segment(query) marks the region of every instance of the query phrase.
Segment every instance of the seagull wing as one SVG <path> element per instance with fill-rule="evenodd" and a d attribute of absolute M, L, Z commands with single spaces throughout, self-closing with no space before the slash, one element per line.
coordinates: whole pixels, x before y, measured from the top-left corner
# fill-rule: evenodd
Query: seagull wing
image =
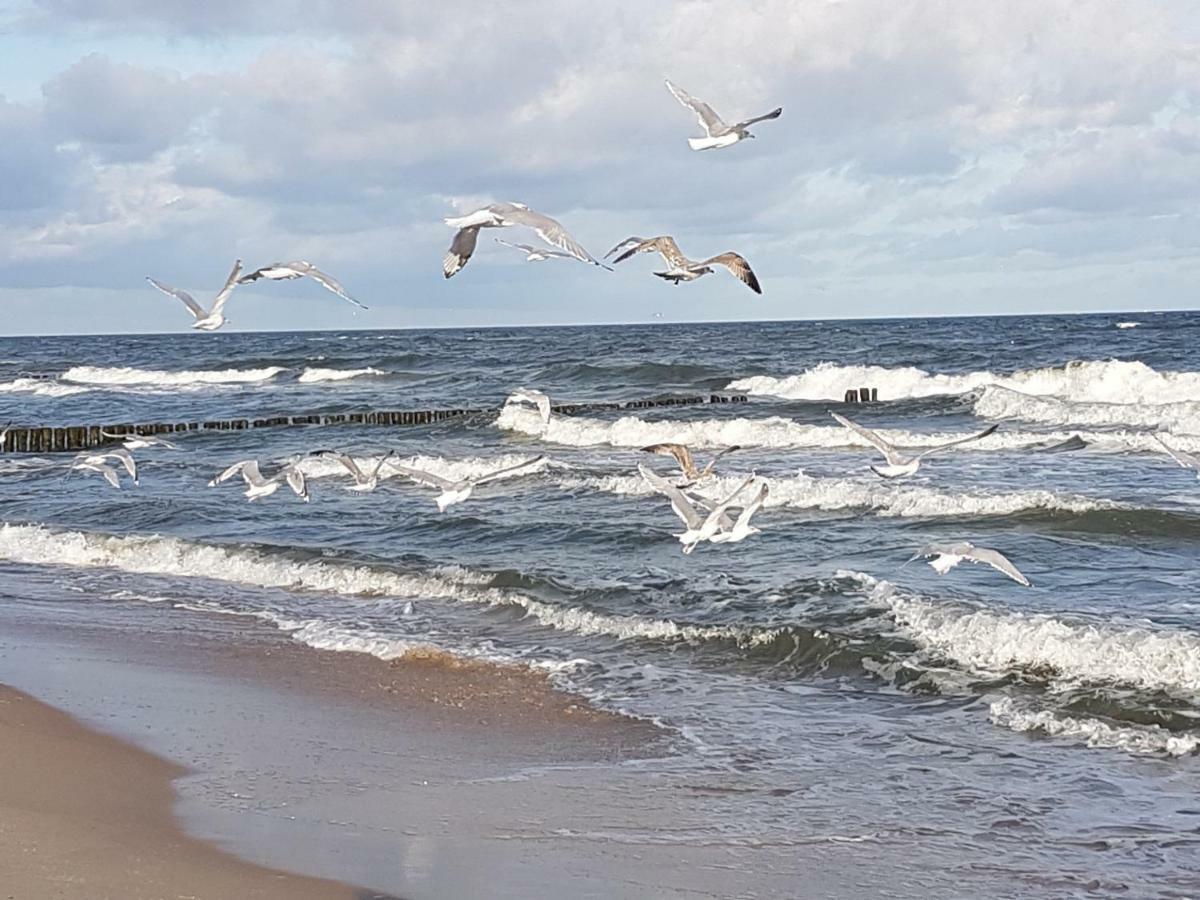
<path fill-rule="evenodd" d="M 895 446 L 885 440 L 875 432 L 849 420 L 837 413 L 832 413 L 833 418 L 846 428 L 856 433 L 883 454 L 890 464 L 900 464 L 892 461 L 901 459 Z"/>
<path fill-rule="evenodd" d="M 698 496 L 693 498 L 695 504 L 703 509 L 709 514 L 716 510 L 717 504 L 704 498 Z M 734 527 L 734 522 L 725 511 L 721 511 L 718 520 L 718 525 L 720 529 L 728 531 Z"/>
<path fill-rule="evenodd" d="M 768 113 L 747 119 L 734 126 L 734 130 L 740 130 L 762 121 L 777 119 L 782 113 L 782 106 Z"/>
<path fill-rule="evenodd" d="M 673 510 L 687 528 L 694 531 L 699 529 L 703 526 L 705 519 L 698 512 L 689 497 L 681 490 L 644 466 L 639 464 L 638 468 L 641 475 L 654 490 L 666 496 L 669 500 Z"/>
<path fill-rule="evenodd" d="M 689 479 L 694 479 L 699 476 L 691 453 L 687 446 L 677 443 L 661 443 L 639 448 L 643 451 L 660 455 L 670 456 L 676 460 L 684 476 Z"/>
<path fill-rule="evenodd" d="M 744 283 L 757 294 L 762 293 L 757 277 L 744 257 L 734 252 L 727 252 L 710 258 L 699 263 L 698 267 L 706 266 L 715 264 L 724 266 L 736 277 Z"/>
<path fill-rule="evenodd" d="M 540 455 L 532 459 L 510 466 L 499 469 L 479 477 L 467 479 L 475 485 L 481 485 L 501 478 L 516 471 L 528 468 L 540 462 L 545 459 L 544 455 Z"/>
<path fill-rule="evenodd" d="M 242 270 L 242 259 L 236 260 L 232 270 L 225 284 L 217 295 L 212 306 L 212 314 L 216 315 L 220 314 L 233 291 L 239 282 L 239 276 Z"/>
<path fill-rule="evenodd" d="M 1153 435 L 1154 439 L 1162 446 L 1167 453 L 1180 467 L 1200 470 L 1200 457 L 1186 452 L 1176 450 L 1169 446 L 1157 435 Z"/>
<path fill-rule="evenodd" d="M 94 468 L 94 470 L 101 474 L 109 484 L 115 488 L 120 489 L 119 477 L 116 469 L 110 466 L 105 465 L 101 465 Z"/>
<path fill-rule="evenodd" d="M 392 450 L 383 455 L 376 463 L 371 474 L 371 479 L 377 479 L 384 464 L 388 462 L 396 456 L 396 452 Z"/>
<path fill-rule="evenodd" d="M 200 306 L 190 294 L 185 291 L 173 288 L 151 277 L 145 279 L 157 289 L 183 302 L 195 319 L 206 319 L 209 314 Z"/>
<path fill-rule="evenodd" d="M 300 260 L 286 264 L 291 268 L 314 280 L 323 287 L 361 309 L 367 310 L 368 308 L 351 296 L 337 279 L 317 268 L 307 261 Z"/>
<path fill-rule="evenodd" d="M 737 497 L 754 481 L 756 476 L 752 475 L 747 478 L 731 493 L 724 499 L 718 502 L 711 510 L 706 521 L 713 521 L 715 517 L 718 521 L 728 508 L 733 505 Z"/>
<path fill-rule="evenodd" d="M 455 235 L 449 248 L 443 259 L 443 270 L 445 279 L 449 279 L 466 265 L 475 250 L 480 226 L 469 226 L 459 230 Z"/>
<path fill-rule="evenodd" d="M 208 482 L 208 487 L 213 487 L 239 474 L 249 461 L 240 461 L 230 466 Z"/>
<path fill-rule="evenodd" d="M 293 464 L 289 464 L 282 469 L 274 478 L 284 477 L 288 485 L 296 495 L 306 502 L 309 502 L 309 497 L 306 479 L 302 471 Z"/>
<path fill-rule="evenodd" d="M 728 131 L 728 126 L 715 112 L 708 104 L 693 97 L 685 91 L 672 84 L 669 80 L 664 80 L 668 89 L 682 105 L 697 115 L 699 123 L 709 137 Z"/>
<path fill-rule="evenodd" d="M 710 460 L 701 474 L 706 475 L 713 471 L 717 462 L 729 453 L 742 449 L 735 445 L 723 449 L 716 453 Z"/>
<path fill-rule="evenodd" d="M 256 487 L 261 487 L 270 481 L 263 477 L 258 462 L 254 459 L 241 464 L 241 473 L 244 481 L 249 485 Z"/>
<path fill-rule="evenodd" d="M 138 481 L 138 477 L 136 461 L 128 450 L 123 448 L 118 448 L 105 454 L 106 457 L 117 458 L 135 483 Z"/>
<path fill-rule="evenodd" d="M 334 460 L 340 463 L 351 475 L 357 483 L 361 483 L 366 480 L 362 471 L 353 458 L 347 454 L 333 452 L 322 454 L 325 458 Z"/>
<path fill-rule="evenodd" d="M 516 206 L 504 210 L 500 218 L 507 223 L 529 227 L 535 231 L 544 241 L 566 252 L 571 256 L 583 262 L 603 267 L 602 263 L 597 260 L 571 236 L 558 221 L 532 210 Z"/>
<path fill-rule="evenodd" d="M 939 445 L 927 449 L 917 454 L 916 458 L 922 458 L 957 445 L 981 439 L 995 432 L 1000 425 L 994 424 L 980 432 Z"/>
<path fill-rule="evenodd" d="M 494 242 L 519 250 L 528 254 L 537 251 L 532 245 L 520 243 L 513 243 L 497 237 Z M 548 254 L 555 251 L 542 251 Z"/>
<path fill-rule="evenodd" d="M 646 243 L 647 239 L 635 236 L 632 236 L 620 242 L 604 255 L 605 260 L 609 258 L 613 255 Z M 632 254 L 627 254 L 621 257 L 623 260 Z"/>
<path fill-rule="evenodd" d="M 742 510 L 739 516 L 735 527 L 743 527 L 748 526 L 751 518 L 761 509 L 764 504 L 769 491 L 768 481 L 763 480 L 759 490 L 752 499 Z"/>
<path fill-rule="evenodd" d="M 962 554 L 964 558 L 976 563 L 986 564 L 996 569 L 1008 577 L 1024 586 L 1032 586 L 1029 581 L 1006 557 L 997 551 L 986 548 L 972 547 Z"/>
<path fill-rule="evenodd" d="M 413 468 L 391 461 L 390 466 L 400 474 L 421 485 L 444 491 L 454 488 L 454 482 L 431 473 Z"/>

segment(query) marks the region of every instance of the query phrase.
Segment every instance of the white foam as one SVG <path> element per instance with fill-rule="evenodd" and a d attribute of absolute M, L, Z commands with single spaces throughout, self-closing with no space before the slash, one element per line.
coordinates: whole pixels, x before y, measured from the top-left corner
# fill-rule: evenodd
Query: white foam
<path fill-rule="evenodd" d="M 1055 510 L 1075 513 L 1125 508 L 1115 501 L 1052 493 L 1044 490 L 1024 490 L 999 493 L 943 491 L 920 485 L 901 485 L 883 482 L 872 476 L 872 480 L 813 478 L 801 472 L 791 477 L 769 477 L 770 490 L 765 504 L 767 508 L 811 509 L 826 511 L 869 509 L 884 517 L 923 518 L 966 516 L 1009 515 L 1030 510 Z M 654 492 L 639 475 L 615 475 L 600 477 L 567 477 L 558 482 L 564 490 L 591 489 L 618 495 L 645 496 Z M 690 493 L 714 500 L 724 499 L 742 482 L 738 476 L 729 475 L 705 480 L 690 489 Z"/>
<path fill-rule="evenodd" d="M 53 397 L 62 397 L 86 392 L 92 388 L 62 383 L 56 380 L 21 377 L 8 382 L 0 382 L 0 393 L 30 393 L 38 396 Z"/>
<path fill-rule="evenodd" d="M 990 718 L 993 723 L 1020 733 L 1036 731 L 1052 736 L 1069 738 L 1084 742 L 1088 747 L 1119 749 L 1136 755 L 1159 754 L 1182 756 L 1196 752 L 1200 747 L 1200 736 L 1192 734 L 1175 734 L 1156 725 L 1144 726 L 1131 725 L 1115 726 L 1094 718 L 1068 716 L 1047 710 L 1036 710 L 1022 707 L 1009 698 L 1003 698 L 990 704 Z"/>
<path fill-rule="evenodd" d="M 478 477 L 495 470 L 519 465 L 534 458 L 525 454 L 505 454 L 492 457 L 468 457 L 453 459 L 437 456 L 419 455 L 393 458 L 397 464 L 421 470 L 452 481 Z M 316 456 L 303 458 L 297 465 L 307 478 L 343 477 L 347 475 L 346 469 L 337 460 Z M 501 478 L 524 476 L 544 471 L 554 463 L 544 458 L 539 463 Z M 353 456 L 354 460 L 361 470 L 368 473 L 373 469 L 381 457 L 377 456 Z M 389 465 L 380 470 L 380 479 L 399 477 L 398 473 Z"/>
<path fill-rule="evenodd" d="M 1120 322 L 1116 323 L 1116 328 L 1121 329 L 1130 329 L 1138 327 L 1142 323 L 1135 321 L 1128 321 L 1126 322 Z"/>
<path fill-rule="evenodd" d="M 106 387 L 121 387 L 132 386 L 156 388 L 168 388 L 257 383 L 269 381 L 286 370 L 279 366 L 251 369 L 196 370 L 180 370 L 174 371 L 141 369 L 130 367 L 107 367 L 77 366 L 69 369 L 60 376 L 60 381 L 70 384 Z"/>
<path fill-rule="evenodd" d="M 345 370 L 328 368 L 309 367 L 299 377 L 297 382 L 307 384 L 311 383 L 334 382 L 349 380 L 362 377 L 386 375 L 385 371 L 372 367 Z"/>
<path fill-rule="evenodd" d="M 1128 425 L 1141 426 L 1154 430 L 1165 428 L 1178 434 L 1200 435 L 1200 401 L 1190 400 L 1156 404 L 1128 403 L 1075 402 L 1049 397 L 1040 397 L 997 386 L 988 386 L 982 390 L 973 407 L 975 414 L 987 418 L 1012 419 L 1053 424 L 1112 425 Z"/>

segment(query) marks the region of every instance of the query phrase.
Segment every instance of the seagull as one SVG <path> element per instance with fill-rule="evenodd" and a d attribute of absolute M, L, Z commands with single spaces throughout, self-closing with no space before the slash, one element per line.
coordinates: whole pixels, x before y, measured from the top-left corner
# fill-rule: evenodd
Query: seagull
<path fill-rule="evenodd" d="M 498 202 L 463 216 L 444 218 L 445 224 L 458 229 L 443 260 L 444 278 L 450 278 L 465 266 L 475 251 L 479 228 L 522 226 L 531 228 L 543 241 L 563 251 L 572 258 L 604 268 L 609 268 L 590 255 L 565 229 L 558 221 L 530 209 L 526 205 L 513 202 Z"/>
<path fill-rule="evenodd" d="M 643 478 L 656 491 L 665 495 L 670 501 L 673 510 L 685 526 L 685 532 L 676 535 L 683 547 L 683 554 L 690 555 L 699 543 L 713 538 L 729 521 L 726 510 L 741 492 L 754 481 L 755 476 L 750 476 L 723 500 L 713 504 L 703 503 L 708 515 L 701 515 L 696 508 L 696 502 L 681 489 L 639 463 L 638 469 Z"/>
<path fill-rule="evenodd" d="M 115 487 L 120 488 L 118 470 L 107 461 L 112 458 L 121 463 L 135 485 L 140 484 L 136 462 L 127 449 L 118 449 L 98 453 L 91 453 L 85 452 L 76 456 L 71 465 L 71 471 L 78 470 L 91 471 L 101 474 L 111 484 Z"/>
<path fill-rule="evenodd" d="M 1154 439 L 1161 445 L 1168 454 L 1180 467 L 1192 469 L 1196 470 L 1198 479 L 1200 479 L 1200 455 L 1190 453 L 1173 449 L 1168 445 L 1157 435 L 1153 435 Z"/>
<path fill-rule="evenodd" d="M 505 402 L 505 406 L 525 403 L 536 406 L 544 424 L 548 424 L 551 416 L 551 402 L 549 396 L 538 390 L 521 387 L 511 393 Z"/>
<path fill-rule="evenodd" d="M 240 473 L 248 486 L 245 495 L 251 502 L 274 493 L 285 479 L 294 493 L 307 503 L 310 499 L 305 478 L 302 472 L 292 463 L 285 464 L 275 475 L 268 479 L 262 475 L 257 460 L 244 460 L 231 465 L 208 483 L 209 488 L 216 486 Z"/>
<path fill-rule="evenodd" d="M 688 138 L 688 142 L 693 150 L 701 150 L 727 147 L 745 138 L 755 138 L 746 128 L 758 122 L 778 118 L 782 112 L 782 107 L 777 108 L 769 113 L 748 119 L 731 126 L 726 124 L 707 103 L 695 98 L 676 86 L 669 80 L 664 80 L 668 89 L 682 105 L 696 114 L 700 124 L 707 134 L 704 138 Z"/>
<path fill-rule="evenodd" d="M 399 473 L 419 484 L 439 490 L 440 494 L 435 500 L 440 512 L 444 512 L 448 507 L 467 500 L 478 486 L 500 479 L 518 471 L 530 468 L 544 459 L 544 454 L 534 458 L 515 465 L 498 469 L 480 476 L 465 478 L 455 481 L 421 470 L 391 462 L 391 467 Z"/>
<path fill-rule="evenodd" d="M 171 450 L 180 450 L 179 446 L 162 438 L 133 434 L 113 434 L 101 430 L 101 436 L 108 439 L 122 441 L 124 448 L 131 451 L 155 447 L 160 447 Z"/>
<path fill-rule="evenodd" d="M 368 475 L 364 473 L 353 458 L 346 454 L 328 451 L 319 454 L 324 458 L 335 460 L 343 465 L 353 478 L 355 483 L 347 490 L 359 492 L 369 492 L 374 491 L 378 484 L 380 470 L 384 464 L 396 455 L 395 451 L 390 451 L 378 460 Z"/>
<path fill-rule="evenodd" d="M 751 517 L 761 509 L 769 492 L 769 486 L 767 480 L 762 480 L 758 492 L 749 503 L 742 510 L 738 518 L 731 527 L 723 527 L 721 531 L 711 537 L 709 542 L 716 543 L 737 543 L 752 535 L 761 533 L 761 529 L 749 524 Z"/>
<path fill-rule="evenodd" d="M 688 447 L 678 443 L 659 443 L 640 448 L 641 452 L 646 452 L 673 457 L 679 465 L 682 473 L 688 484 L 693 483 L 713 473 L 716 462 L 725 455 L 740 449 L 735 445 L 722 450 L 712 457 L 703 470 L 699 470 Z"/>
<path fill-rule="evenodd" d="M 1023 586 L 1030 587 L 1031 583 L 1008 559 L 996 550 L 977 547 L 965 541 L 950 543 L 930 543 L 918 550 L 907 562 L 911 562 L 921 558 L 936 557 L 928 563 L 939 575 L 943 575 L 964 560 L 989 565 Z"/>
<path fill-rule="evenodd" d="M 875 473 L 885 478 L 895 478 L 912 474 L 917 471 L 923 458 L 957 445 L 980 439 L 989 435 L 998 428 L 998 424 L 993 424 L 981 432 L 928 448 L 916 454 L 910 454 L 902 451 L 884 439 L 875 432 L 855 423 L 836 413 L 832 413 L 834 419 L 848 429 L 858 434 L 865 440 L 880 451 L 886 458 L 888 466 L 869 466 Z"/>
<path fill-rule="evenodd" d="M 621 253 L 613 260 L 614 264 L 622 262 L 637 253 L 646 252 L 657 252 L 662 256 L 668 267 L 667 271 L 653 273 L 659 277 L 677 284 L 683 281 L 691 281 L 713 272 L 712 265 L 722 265 L 757 294 L 762 293 L 758 280 L 745 258 L 735 252 L 726 252 L 701 261 L 690 260 L 682 254 L 673 237 L 665 235 L 648 239 L 634 236 L 622 241 L 605 254 L 605 258 Z"/>
<path fill-rule="evenodd" d="M 242 268 L 242 260 L 237 259 L 225 284 L 216 296 L 209 311 L 205 311 L 190 294 L 185 291 L 173 288 L 149 276 L 145 279 L 157 289 L 182 301 L 196 320 L 191 327 L 202 331 L 216 331 L 228 321 L 223 314 L 224 306 L 238 283 L 238 277 Z"/>
<path fill-rule="evenodd" d="M 258 269 L 238 279 L 239 284 L 250 283 L 263 278 L 274 281 L 297 279 L 303 277 L 309 277 L 328 290 L 359 308 L 365 310 L 369 309 L 350 295 L 337 279 L 318 269 L 305 259 L 285 263 L 279 262 Z"/>
<path fill-rule="evenodd" d="M 499 238 L 494 238 L 495 242 L 518 250 L 526 254 L 526 261 L 543 261 L 551 259 L 569 259 L 574 258 L 571 253 L 543 248 L 539 248 L 529 244 L 509 242 Z"/>
<path fill-rule="evenodd" d="M 0 432 L 0 452 L 4 449 L 13 422 L 9 421 Z"/>

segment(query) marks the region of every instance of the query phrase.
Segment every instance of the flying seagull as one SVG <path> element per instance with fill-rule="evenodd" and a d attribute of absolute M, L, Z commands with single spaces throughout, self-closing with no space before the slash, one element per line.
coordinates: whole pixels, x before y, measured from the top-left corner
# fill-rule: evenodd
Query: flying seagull
<path fill-rule="evenodd" d="M 742 510 L 738 518 L 731 527 L 725 527 L 709 539 L 713 543 L 738 543 L 751 535 L 761 533 L 761 529 L 749 524 L 751 517 L 762 508 L 769 491 L 768 481 L 762 480 L 758 492 Z"/>
<path fill-rule="evenodd" d="M 1029 580 L 1004 556 L 996 550 L 977 547 L 965 541 L 950 543 L 930 543 L 918 550 L 907 562 L 911 562 L 917 559 L 935 557 L 928 563 L 939 575 L 943 575 L 964 560 L 989 565 L 1023 586 L 1031 586 Z"/>
<path fill-rule="evenodd" d="M 158 437 L 133 434 L 113 434 L 101 430 L 101 436 L 108 439 L 122 441 L 125 449 L 130 451 L 144 449 L 152 447 L 161 447 L 165 449 L 174 450 L 180 449 L 177 445 L 167 440 Z"/>
<path fill-rule="evenodd" d="M 669 80 L 665 80 L 666 86 L 679 102 L 697 115 L 699 123 L 706 133 L 704 138 L 688 138 L 688 142 L 693 150 L 701 150 L 727 147 L 744 139 L 756 137 L 747 130 L 749 126 L 759 122 L 778 118 L 782 112 L 782 107 L 777 108 L 769 113 L 751 118 L 737 123 L 731 126 L 726 124 L 707 103 L 697 99 L 676 86 Z"/>
<path fill-rule="evenodd" d="M 524 403 L 536 406 L 544 424 L 549 422 L 551 415 L 551 402 L 549 396 L 538 390 L 521 387 L 511 393 L 505 401 L 505 406 Z"/>
<path fill-rule="evenodd" d="M 978 433 L 974 434 L 925 449 L 918 453 L 913 454 L 900 450 L 873 431 L 855 423 L 836 413 L 832 413 L 834 419 L 846 428 L 856 433 L 886 456 L 887 466 L 869 466 L 875 473 L 885 478 L 895 478 L 912 474 L 917 471 L 923 458 L 932 454 L 938 453 L 957 445 L 981 439 L 991 434 L 998 428 L 998 424 L 994 424 Z"/>
<path fill-rule="evenodd" d="M 675 535 L 683 545 L 683 554 L 691 554 L 699 543 L 712 539 L 724 527 L 730 526 L 726 511 L 740 493 L 754 481 L 755 476 L 748 477 L 729 496 L 713 505 L 704 503 L 707 513 L 703 516 L 696 508 L 697 502 L 678 487 L 639 463 L 638 469 L 643 478 L 656 491 L 665 495 L 671 503 L 672 509 L 685 526 L 685 532 Z"/>
<path fill-rule="evenodd" d="M 734 446 L 725 448 L 712 457 L 702 470 L 697 467 L 689 448 L 685 445 L 677 443 L 659 443 L 640 448 L 641 452 L 646 452 L 673 457 L 679 465 L 682 473 L 687 482 L 691 483 L 713 474 L 716 462 L 725 455 L 741 448 Z"/>
<path fill-rule="evenodd" d="M 1197 478 L 1200 479 L 1200 455 L 1190 453 L 1173 449 L 1168 445 L 1157 435 L 1153 435 L 1154 439 L 1159 443 L 1173 460 L 1181 467 L 1195 470 L 1197 474 Z"/>
<path fill-rule="evenodd" d="M 6 444 L 9 432 L 10 432 L 13 422 L 9 421 L 0 432 L 0 450 L 3 450 Z"/>
<path fill-rule="evenodd" d="M 359 308 L 365 310 L 369 309 L 350 295 L 337 279 L 318 269 L 308 261 L 299 260 L 288 262 L 277 262 L 258 269 L 240 278 L 238 284 L 250 283 L 260 279 L 275 281 L 296 279 L 304 277 L 309 277 L 328 290 Z"/>
<path fill-rule="evenodd" d="M 693 261 L 684 256 L 672 236 L 660 236 L 649 239 L 630 237 L 616 245 L 605 255 L 605 259 L 616 254 L 621 254 L 613 260 L 614 264 L 622 262 L 637 253 L 646 252 L 658 252 L 667 264 L 667 271 L 653 273 L 659 277 L 677 284 L 683 281 L 691 281 L 713 272 L 712 265 L 722 265 L 757 294 L 762 293 L 758 280 L 745 258 L 735 252 L 726 252 L 701 261 Z"/>
<path fill-rule="evenodd" d="M 369 492 L 374 491 L 378 484 L 380 470 L 384 464 L 396 455 L 395 451 L 390 451 L 379 459 L 369 473 L 365 473 L 351 456 L 341 453 L 327 451 L 320 454 L 323 458 L 335 460 L 341 464 L 347 470 L 354 480 L 354 484 L 347 489 L 358 492 Z"/>
<path fill-rule="evenodd" d="M 269 496 L 277 490 L 281 483 L 285 481 L 297 496 L 307 503 L 310 499 L 305 478 L 302 472 L 292 463 L 285 464 L 272 478 L 266 478 L 262 475 L 257 460 L 244 460 L 231 465 L 208 483 L 209 488 L 216 486 L 240 473 L 248 487 L 244 495 L 251 501 Z"/>
<path fill-rule="evenodd" d="M 572 258 L 604 268 L 608 268 L 589 254 L 566 230 L 558 221 L 530 209 L 526 205 L 513 202 L 498 202 L 463 216 L 444 218 L 445 224 L 458 229 L 443 260 L 444 277 L 448 279 L 464 267 L 474 252 L 480 228 L 519 226 L 529 227 L 545 242 L 563 251 Z"/>
<path fill-rule="evenodd" d="M 182 301 L 196 320 L 191 327 L 205 331 L 216 331 L 228 321 L 223 314 L 224 306 L 238 283 L 238 277 L 242 269 L 242 260 L 237 259 L 225 284 L 214 299 L 211 309 L 206 312 L 187 291 L 173 288 L 151 277 L 145 279 L 155 288 Z"/>
<path fill-rule="evenodd" d="M 113 487 L 120 488 L 118 470 L 107 461 L 116 460 L 121 464 L 135 485 L 140 484 L 136 462 L 127 449 L 118 449 L 109 451 L 94 453 L 83 452 L 77 455 L 71 464 L 71 471 L 78 470 L 95 472 L 101 474 Z"/>
<path fill-rule="evenodd" d="M 508 242 L 500 238 L 494 238 L 495 242 L 518 250 L 526 254 L 526 261 L 544 261 L 550 259 L 569 259 L 574 258 L 571 253 L 545 248 L 539 248 L 529 244 Z"/>
<path fill-rule="evenodd" d="M 506 467 L 478 476 L 462 479 L 455 481 L 421 470 L 391 462 L 391 467 L 399 473 L 417 483 L 441 491 L 435 502 L 442 513 L 450 506 L 467 500 L 478 486 L 503 478 L 518 471 L 525 470 L 542 461 L 545 457 L 540 455 L 534 458 L 515 465 Z"/>

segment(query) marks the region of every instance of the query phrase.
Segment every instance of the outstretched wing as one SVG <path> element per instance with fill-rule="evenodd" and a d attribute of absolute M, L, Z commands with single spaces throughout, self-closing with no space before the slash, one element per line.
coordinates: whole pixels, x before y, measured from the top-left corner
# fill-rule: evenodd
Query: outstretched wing
<path fill-rule="evenodd" d="M 614 264 L 622 261 L 637 253 L 654 251 L 659 253 L 667 264 L 674 268 L 680 268 L 689 264 L 689 260 L 684 256 L 672 236 L 661 236 L 650 239 L 644 240 L 637 244 L 629 247 L 619 256 L 613 260 Z M 629 241 L 625 241 L 623 245 L 629 245 Z"/>
<path fill-rule="evenodd" d="M 480 477 L 469 479 L 474 485 L 480 485 L 500 479 L 517 471 L 526 469 L 541 462 L 545 459 L 544 455 L 540 455 L 532 459 L 488 473 Z"/>
<path fill-rule="evenodd" d="M 638 469 L 644 480 L 656 491 L 666 496 L 669 500 L 673 510 L 687 528 L 693 531 L 699 530 L 703 525 L 706 517 L 702 517 L 698 512 L 689 497 L 680 489 L 644 466 L 639 464 Z"/>
<path fill-rule="evenodd" d="M 1175 450 L 1167 444 L 1157 435 L 1153 435 L 1154 439 L 1161 445 L 1168 454 L 1180 467 L 1196 469 L 1200 472 L 1200 457 L 1186 452 Z"/>
<path fill-rule="evenodd" d="M 1015 581 L 1025 586 L 1032 586 L 1029 581 L 1006 557 L 997 551 L 986 548 L 973 547 L 963 554 L 964 558 L 993 567 Z"/>
<path fill-rule="evenodd" d="M 685 91 L 672 84 L 669 79 L 665 79 L 665 83 L 668 89 L 682 105 L 696 114 L 700 125 L 705 131 L 707 136 L 712 137 L 715 133 L 728 131 L 728 126 L 715 112 L 708 104 L 693 97 Z"/>
<path fill-rule="evenodd" d="M 443 259 L 443 268 L 444 276 L 447 280 L 462 269 L 468 262 L 476 248 L 479 226 L 470 226 L 461 229 L 456 233 L 448 250 Z"/>
<path fill-rule="evenodd" d="M 235 288 L 239 282 L 239 276 L 242 270 L 242 259 L 237 259 L 225 284 L 215 298 L 212 307 L 212 315 L 220 315 L 224 306 Z"/>
<path fill-rule="evenodd" d="M 668 442 L 641 447 L 641 451 L 661 455 L 670 456 L 675 459 L 685 477 L 690 478 L 697 478 L 697 471 L 689 448 L 681 444 Z"/>
<path fill-rule="evenodd" d="M 698 267 L 706 266 L 715 264 L 724 266 L 736 277 L 758 294 L 763 294 L 755 274 L 743 256 L 733 252 L 727 252 L 710 258 L 699 263 Z"/>
<path fill-rule="evenodd" d="M 896 448 L 875 432 L 849 420 L 837 413 L 832 413 L 833 418 L 840 424 L 857 434 L 881 452 L 890 461 L 896 453 Z"/>
<path fill-rule="evenodd" d="M 535 211 L 512 204 L 502 212 L 501 219 L 506 223 L 525 226 L 534 230 L 542 240 L 566 252 L 580 261 L 607 268 L 597 260 L 580 244 L 566 230 L 558 221 Z"/>
<path fill-rule="evenodd" d="M 729 453 L 737 451 L 741 449 L 740 447 L 735 445 L 721 450 L 714 455 L 709 461 L 702 473 L 706 475 L 713 471 L 717 462 Z"/>
<path fill-rule="evenodd" d="M 782 106 L 768 113 L 747 119 L 734 126 L 734 130 L 739 130 L 744 129 L 756 123 L 763 121 L 777 119 L 782 113 Z"/>
<path fill-rule="evenodd" d="M 532 245 L 521 243 L 515 243 L 507 241 L 498 237 L 494 238 L 495 242 L 518 250 L 527 254 L 537 251 Z M 543 251 L 548 254 L 554 253 L 554 251 L 547 250 Z"/>
<path fill-rule="evenodd" d="M 998 423 L 992 425 L 980 432 L 939 445 L 927 449 L 917 454 L 916 458 L 923 458 L 934 453 L 940 452 L 951 447 L 980 439 L 989 435 L 996 431 L 999 426 Z"/>
<path fill-rule="evenodd" d="M 761 509 L 764 504 L 769 491 L 768 481 L 763 480 L 759 490 L 752 499 L 742 510 L 739 516 L 735 527 L 744 527 L 748 525 L 752 517 Z"/>
<path fill-rule="evenodd" d="M 241 461 L 230 466 L 208 482 L 208 487 L 213 487 L 235 476 L 241 472 L 243 468 L 249 464 L 249 461 Z"/>
<path fill-rule="evenodd" d="M 352 457 L 347 454 L 335 452 L 328 452 L 321 455 L 325 458 L 333 460 L 341 464 L 350 474 L 356 482 L 360 483 L 365 480 L 364 476 L 360 468 Z"/>
<path fill-rule="evenodd" d="M 299 260 L 288 263 L 287 266 L 312 279 L 325 288 L 359 308 L 365 310 L 369 309 L 351 296 L 337 279 L 316 267 L 306 260 Z"/>
<path fill-rule="evenodd" d="M 434 474 L 413 468 L 392 461 L 388 464 L 400 474 L 421 485 L 444 491 L 453 487 L 455 483 Z"/>
<path fill-rule="evenodd" d="M 146 280 L 158 290 L 183 302 L 195 319 L 204 319 L 209 315 L 195 300 L 190 294 L 185 291 L 173 288 L 151 277 L 147 276 Z"/>
<path fill-rule="evenodd" d="M 294 465 L 289 464 L 276 477 L 283 475 L 292 491 L 305 502 L 309 502 L 310 498 L 305 477 L 302 471 Z"/>
<path fill-rule="evenodd" d="M 604 255 L 605 260 L 613 256 L 613 255 L 647 243 L 647 239 L 636 236 L 632 236 L 620 242 Z M 622 255 L 621 259 L 629 258 L 629 253 Z M 638 250 L 634 248 L 633 252 L 638 252 Z"/>

